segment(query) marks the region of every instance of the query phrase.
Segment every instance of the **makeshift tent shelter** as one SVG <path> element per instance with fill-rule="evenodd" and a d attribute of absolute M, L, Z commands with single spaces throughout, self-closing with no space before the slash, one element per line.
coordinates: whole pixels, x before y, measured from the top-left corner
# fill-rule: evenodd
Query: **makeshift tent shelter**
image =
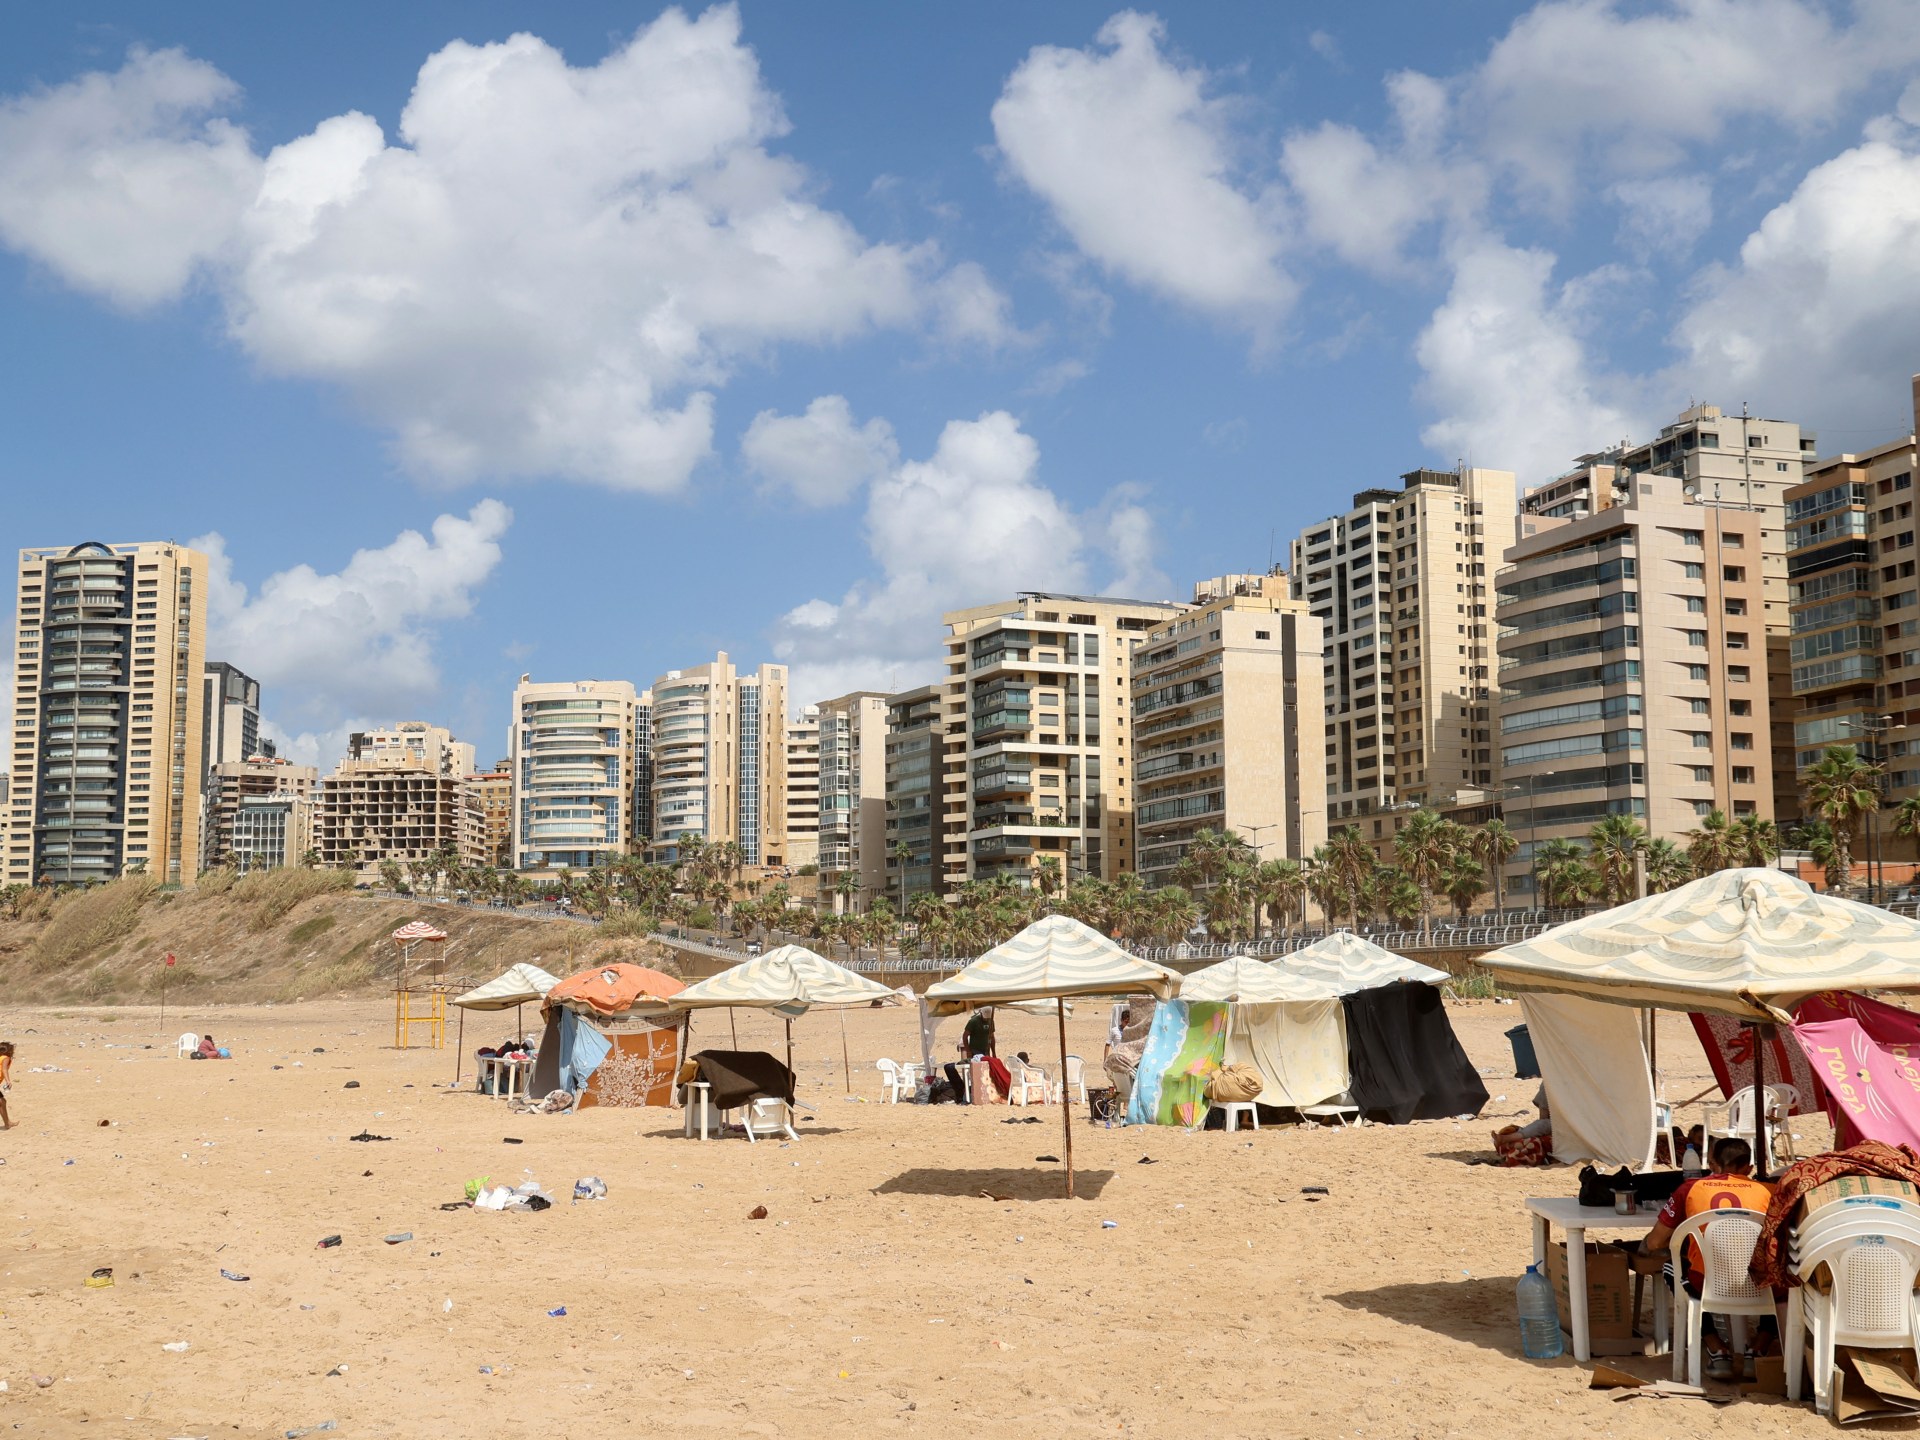
<path fill-rule="evenodd" d="M 558 982 L 557 978 L 534 964 L 523 962 L 514 965 L 497 977 L 453 999 L 451 1003 L 462 1010 L 456 1046 L 457 1054 L 455 1084 L 458 1084 L 464 1045 L 464 1014 L 466 1010 L 487 1011 L 516 1010 L 516 1037 L 525 1035 L 519 1013 L 523 1004 L 541 1001 Z"/>
<path fill-rule="evenodd" d="M 903 1003 L 913 1003 L 918 1007 L 923 1072 L 931 1076 L 935 1070 L 935 1038 L 941 1019 L 950 1017 L 935 1015 L 931 1010 L 925 997 L 914 992 L 907 986 L 896 987 L 895 993 Z M 995 1008 L 1005 1008 L 1032 1015 L 1051 1017 L 1055 1014 L 1055 1002 L 1044 1000 L 1009 1003 Z M 1074 1006 L 1069 1001 L 1066 1005 L 1066 1017 L 1071 1020 Z"/>
<path fill-rule="evenodd" d="M 671 1104 L 674 1077 L 680 1062 L 680 1032 L 667 1007 L 685 988 L 683 982 L 656 970 L 625 964 L 608 964 L 554 983 L 544 1000 L 545 1031 L 536 1054 L 531 1089 L 536 1096 L 560 1088 L 578 1096 L 575 1108 L 614 1103 L 654 1106 Z M 609 1056 L 617 1057 L 614 1066 L 605 1065 Z"/>
<path fill-rule="evenodd" d="M 1299 1108 L 1329 1101 L 1346 1091 L 1349 1077 L 1340 986 L 1324 976 L 1295 974 L 1248 956 L 1235 956 L 1184 977 L 1179 999 L 1157 1007 L 1128 1102 L 1128 1123 L 1201 1124 L 1206 1116 L 1206 1077 L 1225 1064 L 1249 1064 L 1262 1078 L 1258 1104 L 1279 1108 Z"/>
<path fill-rule="evenodd" d="M 1271 962 L 1272 967 L 1302 980 L 1319 980 L 1333 985 L 1342 996 L 1349 1072 L 1348 1094 L 1364 1117 L 1391 1123 L 1475 1113 L 1486 1103 L 1488 1092 L 1453 1031 L 1437 986 L 1451 977 L 1447 973 L 1396 954 L 1342 930 Z"/>
<path fill-rule="evenodd" d="M 953 1015 L 985 1005 L 1037 1000 L 1055 1001 L 1062 1076 L 1066 1069 L 1065 1000 L 1096 995 L 1149 994 L 1165 1000 L 1178 993 L 1181 977 L 1169 968 L 1138 958 L 1084 923 L 1053 913 L 1032 923 L 1016 936 L 980 956 L 953 976 L 929 987 L 926 996 L 934 1015 Z M 1064 1106 L 1066 1195 L 1073 1195 L 1071 1107 Z"/>
<path fill-rule="evenodd" d="M 1534 939 L 1491 953 L 1481 963 L 1507 988 L 1533 993 L 1555 993 L 1607 1004 L 1727 1015 L 1769 1030 L 1796 1002 L 1824 990 L 1920 990 L 1920 921 L 1816 891 L 1776 869 L 1745 868 L 1720 871 L 1686 885 L 1550 929 Z M 1556 1086 L 1547 1051 L 1541 1052 L 1558 1139 L 1563 1094 L 1577 1084 L 1606 1084 L 1610 1076 L 1577 1077 Z M 1638 1112 L 1642 1091 L 1638 1086 L 1605 1098 L 1608 1104 Z M 1646 1135 L 1644 1154 L 1651 1159 L 1653 1118 L 1650 1081 L 1644 1122 L 1632 1117 Z M 1765 1044 L 1754 1046 L 1754 1086 L 1765 1085 Z M 1585 1029 L 1591 1011 L 1573 1007 L 1571 1030 Z M 1597 1034 L 1572 1040 L 1588 1052 L 1603 1042 Z M 1649 1067 L 1644 1050 L 1635 1060 L 1643 1075 Z"/>
<path fill-rule="evenodd" d="M 773 1010 L 787 1021 L 787 1070 L 792 1071 L 792 1020 L 812 1008 L 893 1003 L 900 999 L 895 991 L 833 962 L 806 947 L 787 944 L 733 966 L 680 992 L 672 1002 L 677 1010 L 705 1008 L 749 1008 Z"/>

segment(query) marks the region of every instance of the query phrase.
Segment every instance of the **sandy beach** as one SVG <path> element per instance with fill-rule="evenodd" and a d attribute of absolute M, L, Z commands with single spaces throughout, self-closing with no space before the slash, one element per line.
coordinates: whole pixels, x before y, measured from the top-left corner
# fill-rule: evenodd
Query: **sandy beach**
<path fill-rule="evenodd" d="M 333 1420 L 341 1436 L 485 1434 L 942 1435 L 1451 1436 L 1805 1432 L 1819 1421 L 1782 1401 L 1613 1403 L 1570 1360 L 1533 1363 L 1519 1357 L 1512 1286 L 1530 1256 L 1523 1196 L 1572 1193 L 1572 1172 L 1477 1168 L 1492 1128 L 1531 1111 L 1502 1034 L 1519 1009 L 1480 1001 L 1454 1006 L 1455 1025 L 1495 1098 L 1477 1120 L 1254 1135 L 1095 1127 L 1076 1109 L 1077 1199 L 1061 1195 L 1060 1111 L 881 1105 L 873 1057 L 916 1055 L 911 1011 L 849 1014 L 854 1100 L 845 1097 L 839 1016 L 816 1013 L 794 1026 L 802 1099 L 814 1108 L 797 1145 L 686 1142 L 678 1111 L 593 1109 L 571 1117 L 511 1116 L 504 1102 L 453 1089 L 453 1050 L 393 1050 L 390 1004 L 369 1000 L 159 1012 L 152 1008 L 13 1010 L 0 1015 L 0 1034 L 18 1042 L 13 1130 L 0 1135 L 5 1234 L 0 1263 L 0 1430 L 34 1436 L 271 1436 Z M 478 1176 L 544 1182 L 559 1202 L 541 1214 L 441 1210 Z M 1675 1097 L 1707 1084 L 1705 1061 L 1682 1020 L 1666 1019 L 1660 1043 Z M 1001 1050 L 1056 1054 L 1052 1021 L 1002 1012 Z M 183 1029 L 210 1030 L 236 1051 L 229 1064 L 180 1061 L 170 1042 Z M 1100 1056 L 1105 1013 L 1087 1005 L 1068 1027 L 1076 1053 Z M 779 1022 L 740 1012 L 739 1041 L 779 1050 Z M 730 1044 L 724 1013 L 698 1019 L 695 1043 Z M 568 1204 L 573 1180 L 604 1178 L 605 1201 Z M 97 1267 L 113 1267 L 111 1289 L 83 1284 Z M 1665 1374 L 1665 1359 L 1631 1362 L 1642 1374 Z"/>

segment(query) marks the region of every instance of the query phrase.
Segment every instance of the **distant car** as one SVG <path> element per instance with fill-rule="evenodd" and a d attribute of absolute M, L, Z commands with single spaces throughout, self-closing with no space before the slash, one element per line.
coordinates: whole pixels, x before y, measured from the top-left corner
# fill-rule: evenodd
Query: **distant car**
<path fill-rule="evenodd" d="M 749 941 L 746 946 L 746 954 L 758 956 L 762 953 L 762 944 L 758 941 Z"/>

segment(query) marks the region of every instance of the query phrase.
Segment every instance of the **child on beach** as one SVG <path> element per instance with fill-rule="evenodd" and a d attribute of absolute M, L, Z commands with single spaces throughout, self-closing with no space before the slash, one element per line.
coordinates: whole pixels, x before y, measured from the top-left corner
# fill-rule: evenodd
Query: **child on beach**
<path fill-rule="evenodd" d="M 0 1129 L 11 1129 L 11 1121 L 6 1102 L 6 1095 L 10 1089 L 10 1074 L 14 1053 L 14 1046 L 12 1042 L 0 1042 Z"/>

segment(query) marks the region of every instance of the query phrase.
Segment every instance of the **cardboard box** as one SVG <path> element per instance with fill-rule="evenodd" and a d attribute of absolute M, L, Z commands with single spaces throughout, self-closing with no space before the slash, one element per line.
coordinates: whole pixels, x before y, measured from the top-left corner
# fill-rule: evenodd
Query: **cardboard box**
<path fill-rule="evenodd" d="M 1910 1182 L 1863 1175 L 1851 1175 L 1838 1177 L 1808 1191 L 1802 1197 L 1794 1218 L 1800 1219 L 1830 1204 L 1847 1199 L 1866 1196 L 1885 1196 L 1920 1205 L 1920 1191 Z"/>
<path fill-rule="evenodd" d="M 1630 1340 L 1633 1336 L 1633 1282 L 1627 1255 L 1618 1249 L 1589 1243 L 1585 1246 L 1587 1282 L 1586 1302 L 1590 1337 L 1595 1340 Z M 1562 1242 L 1554 1244 L 1548 1252 L 1546 1271 L 1562 1321 L 1562 1328 L 1571 1333 L 1572 1312 L 1569 1295 L 1567 1246 Z"/>

